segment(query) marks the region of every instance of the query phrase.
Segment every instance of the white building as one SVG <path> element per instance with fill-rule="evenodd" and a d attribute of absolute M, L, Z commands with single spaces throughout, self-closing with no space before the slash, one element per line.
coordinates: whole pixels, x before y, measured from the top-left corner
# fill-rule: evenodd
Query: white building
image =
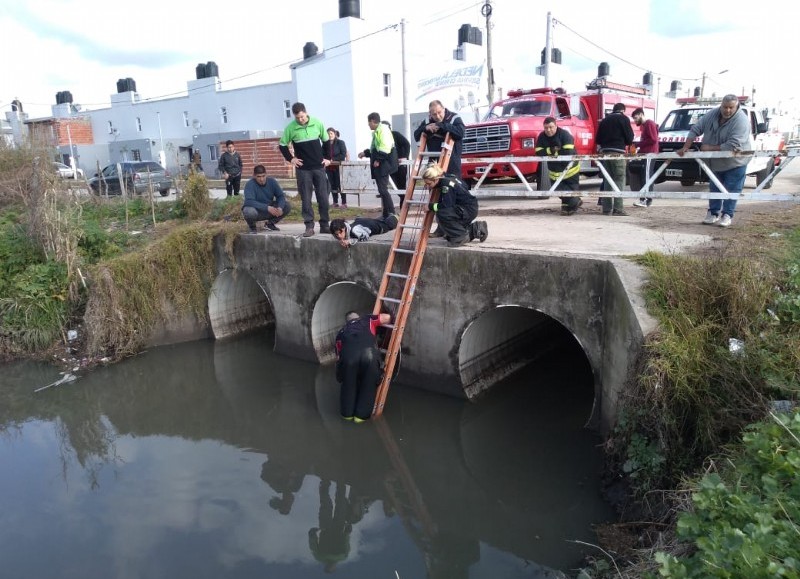
<path fill-rule="evenodd" d="M 426 79 L 407 78 L 408 110 L 412 114 L 409 131 L 404 126 L 403 78 L 400 27 L 374 34 L 374 29 L 358 16 L 358 2 L 340 2 L 340 19 L 323 24 L 323 50 L 308 42 L 304 48 L 304 60 L 291 66 L 293 79 L 288 82 L 225 90 L 215 63 L 199 64 L 195 71 L 198 78 L 188 81 L 186 96 L 154 100 L 142 98 L 133 79 L 119 79 L 109 108 L 84 111 L 73 105 L 71 93 L 52 108 L 54 120 L 78 116 L 90 119 L 94 145 L 76 145 L 59 141 L 57 145 L 63 155 L 76 155 L 76 165 L 90 175 L 105 164 L 127 160 L 158 160 L 173 172 L 189 164 L 193 148 L 200 151 L 205 175 L 215 177 L 220 145 L 229 139 L 239 142 L 280 136 L 284 128 L 292 120 L 291 105 L 298 101 L 305 103 L 309 115 L 338 130 L 353 158 L 370 144 L 371 136 L 367 122 L 368 113 L 377 112 L 395 128 L 409 135 L 427 114 L 428 102 L 437 97 L 451 110 L 457 105 L 470 109 L 480 102 L 478 85 L 486 78 L 480 46 L 463 43 L 455 52 L 461 60 L 453 60 L 441 71 L 425 70 Z M 249 153 L 239 145 L 237 149 L 244 155 Z"/>

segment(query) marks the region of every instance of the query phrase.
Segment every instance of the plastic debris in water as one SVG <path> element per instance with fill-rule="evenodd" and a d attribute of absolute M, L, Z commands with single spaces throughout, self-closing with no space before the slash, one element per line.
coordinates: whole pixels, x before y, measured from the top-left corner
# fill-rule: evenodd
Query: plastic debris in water
<path fill-rule="evenodd" d="M 77 379 L 77 375 L 66 373 L 58 380 L 52 383 L 34 390 L 34 393 L 36 393 L 52 387 L 71 382 Z"/>

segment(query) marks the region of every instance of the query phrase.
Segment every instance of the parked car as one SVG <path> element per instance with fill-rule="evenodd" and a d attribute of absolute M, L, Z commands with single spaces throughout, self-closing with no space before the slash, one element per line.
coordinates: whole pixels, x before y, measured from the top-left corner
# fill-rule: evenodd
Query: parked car
<path fill-rule="evenodd" d="M 155 161 L 140 161 L 138 162 L 124 162 L 119 164 L 121 168 L 127 193 L 131 195 L 147 194 L 151 187 L 154 192 L 158 192 L 162 196 L 167 196 L 174 183 L 168 171 Z M 95 174 L 88 182 L 91 191 L 96 194 L 121 195 L 120 180 L 117 170 L 117 164 L 111 164 L 102 169 L 100 174 Z"/>
<path fill-rule="evenodd" d="M 71 167 L 63 163 L 57 162 L 53 162 L 52 165 L 55 172 L 62 178 L 69 178 L 84 179 L 85 175 L 83 170 L 77 167 L 74 171 Z"/>

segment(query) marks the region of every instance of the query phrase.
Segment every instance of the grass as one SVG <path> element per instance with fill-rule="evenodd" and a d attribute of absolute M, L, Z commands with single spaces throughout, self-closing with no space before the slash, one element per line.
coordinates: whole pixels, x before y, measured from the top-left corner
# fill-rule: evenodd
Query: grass
<path fill-rule="evenodd" d="M 156 321 L 185 313 L 193 314 L 198 321 L 206 323 L 206 310 L 209 291 L 215 275 L 213 247 L 214 238 L 220 234 L 234 238 L 238 232 L 230 225 L 210 226 L 204 223 L 191 223 L 176 228 L 141 251 L 127 254 L 104 261 L 97 265 L 92 274 L 94 282 L 89 298 L 84 319 L 89 336 L 88 348 L 89 354 L 121 357 L 135 353 L 143 347 Z"/>
<path fill-rule="evenodd" d="M 659 332 L 648 338 L 637 381 L 623 410 L 624 417 L 613 443 L 630 467 L 633 434 L 648 441 L 646 448 L 664 458 L 651 473 L 638 473 L 639 492 L 673 485 L 685 470 L 696 467 L 710 454 L 739 434 L 745 426 L 764 416 L 767 401 L 776 398 L 800 399 L 800 335 L 797 320 L 800 309 L 794 300 L 800 299 L 800 283 L 789 274 L 800 262 L 800 235 L 795 231 L 779 254 L 759 259 L 746 258 L 734 250 L 702 257 L 648 253 L 639 260 L 649 272 L 646 296 L 649 311 L 659 320 Z M 638 457 L 637 464 L 655 464 Z M 743 344 L 740 350 L 732 351 L 732 345 Z"/>
<path fill-rule="evenodd" d="M 645 293 L 649 312 L 659 320 L 659 331 L 649 337 L 638 367 L 638 374 L 623 399 L 619 422 L 607 442 L 610 480 L 623 481 L 630 494 L 623 518 L 635 522 L 607 525 L 599 534 L 614 538 L 606 547 L 628 558 L 623 574 L 606 573 L 607 563 L 602 561 L 582 572 L 584 577 L 651 576 L 655 573 L 668 577 L 752 576 L 741 570 L 728 575 L 718 567 L 705 567 L 707 561 L 726 561 L 745 566 L 735 545 L 757 545 L 754 560 L 775 562 L 784 554 L 772 551 L 771 531 L 756 521 L 768 516 L 783 517 L 751 491 L 779 474 L 770 465 L 743 485 L 741 477 L 756 454 L 769 447 L 772 464 L 783 464 L 783 452 L 798 442 L 791 436 L 784 439 L 791 444 L 767 443 L 766 430 L 774 438 L 786 428 L 777 425 L 758 427 L 760 446 L 754 450 L 741 450 L 742 434 L 753 431 L 753 425 L 770 421 L 771 400 L 800 401 L 800 230 L 795 226 L 755 247 L 751 236 L 763 236 L 762 225 L 740 235 L 725 246 L 697 256 L 648 253 L 638 259 L 650 274 Z M 787 512 L 798 513 L 797 491 L 781 491 Z M 796 539 L 798 526 L 795 518 L 781 521 L 787 537 Z M 722 478 L 705 479 L 704 475 L 718 472 Z M 797 570 L 791 560 L 784 566 L 793 572 Z M 757 576 L 772 576 L 761 567 Z M 755 435 L 744 435 L 745 445 Z M 684 513 L 699 513 L 688 520 Z M 690 557 L 699 547 L 701 556 Z M 628 533 L 618 533 L 629 524 Z"/>

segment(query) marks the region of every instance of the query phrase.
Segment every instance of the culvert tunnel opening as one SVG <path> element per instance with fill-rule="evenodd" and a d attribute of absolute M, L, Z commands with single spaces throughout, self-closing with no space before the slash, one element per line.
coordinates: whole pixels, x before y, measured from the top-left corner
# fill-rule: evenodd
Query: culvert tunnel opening
<path fill-rule="evenodd" d="M 266 292 L 249 273 L 228 269 L 223 271 L 217 276 L 211 289 L 208 301 L 209 322 L 215 339 L 222 339 L 241 335 L 272 326 L 275 322 L 274 309 Z"/>
<path fill-rule="evenodd" d="M 507 379 L 523 374 L 528 382 L 535 384 L 537 375 L 548 376 L 569 370 L 570 382 L 569 396 L 580 398 L 574 402 L 585 406 L 587 421 L 592 411 L 595 387 L 595 379 L 590 363 L 582 346 L 570 331 L 554 318 L 533 309 L 515 306 L 501 306 L 487 312 L 472 322 L 463 334 L 459 350 L 459 374 L 467 397 L 472 400 L 483 399 L 490 390 L 502 388 Z"/>
<path fill-rule="evenodd" d="M 371 313 L 375 304 L 376 294 L 355 282 L 343 281 L 328 286 L 319 297 L 314 306 L 311 323 L 312 342 L 320 364 L 330 363 L 336 361 L 335 344 L 336 335 L 345 323 L 345 314 L 350 311 L 355 311 L 362 315 Z"/>

